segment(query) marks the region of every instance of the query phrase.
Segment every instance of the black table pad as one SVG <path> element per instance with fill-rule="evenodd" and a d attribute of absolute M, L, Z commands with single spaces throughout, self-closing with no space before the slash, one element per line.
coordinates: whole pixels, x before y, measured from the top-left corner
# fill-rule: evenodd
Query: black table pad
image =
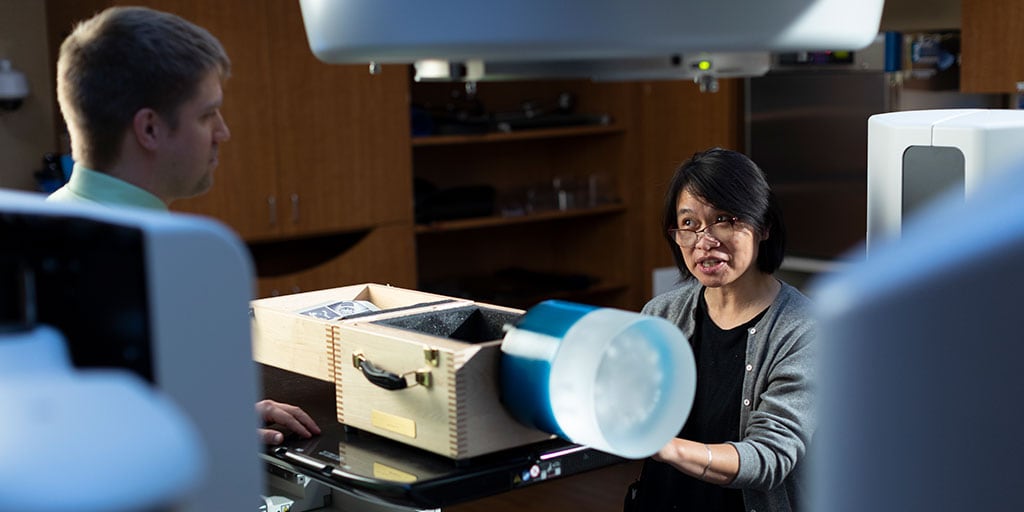
<path fill-rule="evenodd" d="M 264 397 L 302 407 L 320 426 L 322 433 L 309 439 L 287 433 L 281 446 L 267 446 L 262 456 L 270 465 L 308 476 L 331 487 L 369 500 L 418 508 L 438 508 L 489 496 L 524 486 L 568 476 L 626 461 L 626 459 L 556 439 L 458 461 L 338 423 L 336 417 L 336 401 L 334 384 L 265 365 L 258 365 L 262 375 Z"/>

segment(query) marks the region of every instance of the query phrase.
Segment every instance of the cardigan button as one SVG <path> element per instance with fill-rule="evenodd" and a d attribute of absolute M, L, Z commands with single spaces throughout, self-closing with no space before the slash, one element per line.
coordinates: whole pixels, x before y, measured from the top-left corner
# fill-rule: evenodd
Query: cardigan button
<path fill-rule="evenodd" d="M 743 405 L 749 407 L 750 405 L 750 400 L 748 399 L 744 399 L 743 401 Z"/>
<path fill-rule="evenodd" d="M 754 335 L 755 334 L 757 330 L 755 327 L 750 327 L 748 331 L 750 335 Z"/>

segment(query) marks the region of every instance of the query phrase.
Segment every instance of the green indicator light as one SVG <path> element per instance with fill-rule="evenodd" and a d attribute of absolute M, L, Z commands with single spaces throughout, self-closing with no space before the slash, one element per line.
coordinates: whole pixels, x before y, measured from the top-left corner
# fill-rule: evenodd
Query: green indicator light
<path fill-rule="evenodd" d="M 707 60 L 702 60 L 698 62 L 698 69 L 699 69 L 703 71 L 709 70 L 711 67 L 711 62 Z"/>

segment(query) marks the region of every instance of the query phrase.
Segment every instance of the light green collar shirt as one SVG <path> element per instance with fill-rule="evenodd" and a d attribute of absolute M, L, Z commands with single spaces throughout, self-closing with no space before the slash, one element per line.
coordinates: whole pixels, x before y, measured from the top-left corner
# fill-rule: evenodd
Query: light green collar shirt
<path fill-rule="evenodd" d="M 168 211 L 167 205 L 156 196 L 145 190 L 122 180 L 101 172 L 94 171 L 76 163 L 74 167 L 68 183 L 47 197 L 47 201 L 62 202 L 88 202 L 119 207 L 132 207 L 164 211 Z"/>

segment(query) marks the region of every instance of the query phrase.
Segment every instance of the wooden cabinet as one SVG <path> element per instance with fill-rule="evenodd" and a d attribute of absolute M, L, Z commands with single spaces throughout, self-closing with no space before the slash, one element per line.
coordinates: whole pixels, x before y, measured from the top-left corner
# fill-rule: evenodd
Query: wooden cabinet
<path fill-rule="evenodd" d="M 203 196 L 174 204 L 175 209 L 214 216 L 232 226 L 250 245 L 259 274 L 258 297 L 340 286 L 354 282 L 379 282 L 411 287 L 415 282 L 411 227 L 412 218 L 407 65 L 384 65 L 378 74 L 370 74 L 368 65 L 330 65 L 317 60 L 309 49 L 298 3 L 273 0 L 233 0 L 210 2 L 194 0 L 147 0 L 147 5 L 178 14 L 212 31 L 221 41 L 232 60 L 232 75 L 226 85 L 223 112 L 233 136 L 224 146 L 213 189 Z"/>
<path fill-rule="evenodd" d="M 268 28 L 266 40 L 271 41 L 272 78 L 270 91 L 276 105 L 274 131 L 278 148 L 279 177 L 278 184 L 286 215 L 284 233 L 291 234 L 323 233 L 396 223 L 408 223 L 411 219 L 411 174 L 408 87 L 409 80 L 408 65 L 384 65 L 378 75 L 370 75 L 368 65 L 339 65 L 320 62 L 310 53 L 297 2 L 270 0 L 268 4 Z"/>
<path fill-rule="evenodd" d="M 521 109 L 524 101 L 551 106 L 561 94 L 570 93 L 577 114 L 606 114 L 610 122 L 560 127 L 537 128 L 467 135 L 438 135 L 413 137 L 413 167 L 418 189 L 416 240 L 419 289 L 515 307 L 528 307 L 542 299 L 555 297 L 617 307 L 635 307 L 634 284 L 628 277 L 633 258 L 627 213 L 630 206 L 622 185 L 628 177 L 628 86 L 623 84 L 596 84 L 584 81 L 545 81 L 541 82 L 479 82 L 475 99 L 487 113 L 510 113 Z M 413 104 L 442 108 L 463 84 L 414 84 Z M 434 195 L 446 193 L 453 209 L 460 201 L 467 211 L 482 207 L 481 213 L 435 218 L 451 210 L 433 214 L 424 206 Z"/>
<path fill-rule="evenodd" d="M 275 218 L 281 216 L 271 206 L 277 194 L 278 153 L 275 141 L 275 98 L 268 92 L 272 69 L 269 38 L 256 36 L 266 32 L 267 17 L 263 3 L 232 0 L 224 2 L 203 2 L 183 0 L 150 0 L 140 3 L 153 8 L 177 14 L 207 29 L 221 41 L 232 62 L 231 76 L 225 84 L 222 113 L 231 132 L 231 139 L 219 147 L 220 162 L 214 173 L 214 186 L 202 196 L 173 203 L 174 210 L 213 216 L 226 223 L 245 239 L 260 239 L 278 235 L 281 230 Z"/>
<path fill-rule="evenodd" d="M 642 300 L 652 297 L 652 271 L 657 268 L 675 266 L 670 250 L 661 230 L 664 199 L 671 176 L 678 166 L 695 153 L 715 146 L 735 150 L 743 150 L 743 100 L 744 88 L 742 79 L 721 79 L 717 93 L 702 93 L 695 83 L 683 81 L 661 81 L 641 82 L 635 83 L 634 124 L 631 128 L 631 135 L 635 145 L 635 172 L 630 172 L 629 193 L 633 198 L 630 215 L 640 253 L 633 278 L 639 287 Z"/>
<path fill-rule="evenodd" d="M 207 195 L 175 204 L 175 209 L 213 215 L 229 223 L 248 241 L 317 235 L 411 220 L 410 162 L 406 65 L 383 66 L 380 73 L 372 76 L 367 65 L 330 65 L 315 59 L 309 48 L 297 2 L 237 0 L 210 2 L 174 0 L 148 0 L 149 5 L 181 15 L 210 30 L 221 40 L 233 62 L 232 76 L 226 84 L 223 113 L 232 131 L 232 139 L 223 145 L 221 163 L 216 172 L 216 185 Z"/>
<path fill-rule="evenodd" d="M 1020 29 L 1024 21 L 1024 4 L 1018 0 L 961 0 L 961 69 L 960 88 L 962 92 L 977 93 L 1015 93 L 1017 82 L 1024 82 L 1024 32 Z"/>

